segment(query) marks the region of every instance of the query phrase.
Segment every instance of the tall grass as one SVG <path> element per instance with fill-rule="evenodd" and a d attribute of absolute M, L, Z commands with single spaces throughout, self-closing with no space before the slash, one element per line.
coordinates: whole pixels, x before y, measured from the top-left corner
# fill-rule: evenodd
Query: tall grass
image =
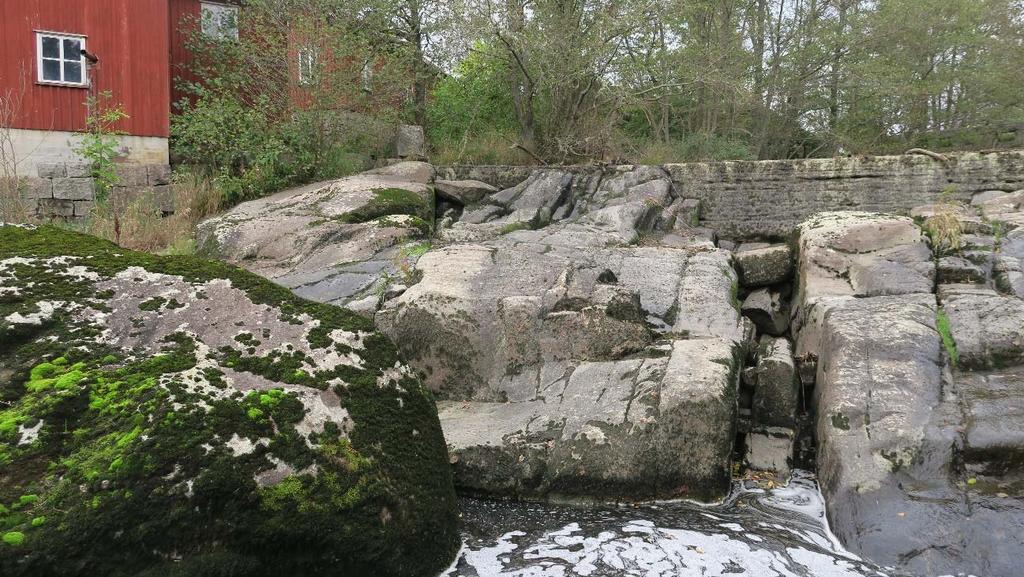
<path fill-rule="evenodd" d="M 0 222 L 17 223 L 29 222 L 30 217 L 28 205 L 23 197 L 23 192 L 24 182 L 16 177 L 6 177 L 0 176 Z"/>
<path fill-rule="evenodd" d="M 176 173 L 171 185 L 174 213 L 164 214 L 162 206 L 150 192 L 129 197 L 122 194 L 113 193 L 107 203 L 97 205 L 84 225 L 72 225 L 94 235 L 113 241 L 126 248 L 157 253 L 190 253 L 194 251 L 193 235 L 196 224 L 204 218 L 217 212 L 221 206 L 222 193 L 210 178 L 192 173 Z"/>

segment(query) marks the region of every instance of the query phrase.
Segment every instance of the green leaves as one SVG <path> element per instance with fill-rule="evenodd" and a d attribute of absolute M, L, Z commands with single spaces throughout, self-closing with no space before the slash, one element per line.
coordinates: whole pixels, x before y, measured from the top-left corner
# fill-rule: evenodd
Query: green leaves
<path fill-rule="evenodd" d="M 124 133 L 115 127 L 120 122 L 128 117 L 120 104 L 111 104 L 112 94 L 108 90 L 96 96 L 90 96 L 85 100 L 88 113 L 86 119 L 86 132 L 72 150 L 89 162 L 95 185 L 96 202 L 105 203 L 110 192 L 119 182 L 115 161 L 120 154 L 118 135 Z"/>

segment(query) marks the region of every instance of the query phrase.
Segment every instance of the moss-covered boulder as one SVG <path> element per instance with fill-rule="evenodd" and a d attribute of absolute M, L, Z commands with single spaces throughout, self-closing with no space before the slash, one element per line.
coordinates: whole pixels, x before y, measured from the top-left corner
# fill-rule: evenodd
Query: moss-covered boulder
<path fill-rule="evenodd" d="M 186 257 L 161 257 L 124 250 L 106 241 L 56 228 L 0 226 L 0 575 L 432 575 L 444 567 L 457 549 L 456 510 L 450 470 L 433 400 L 417 378 L 397 360 L 395 348 L 364 319 L 344 309 L 298 299 L 289 291 L 230 265 Z"/>

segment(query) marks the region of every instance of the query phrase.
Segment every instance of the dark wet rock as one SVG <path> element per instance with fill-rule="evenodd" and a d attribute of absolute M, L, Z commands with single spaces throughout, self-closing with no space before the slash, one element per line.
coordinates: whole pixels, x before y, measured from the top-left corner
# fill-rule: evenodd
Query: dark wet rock
<path fill-rule="evenodd" d="M 754 422 L 763 425 L 789 427 L 795 426 L 795 418 L 800 409 L 800 387 L 792 352 L 792 346 L 789 340 L 785 338 L 762 337 L 758 347 L 756 369 L 756 381 L 752 406 Z"/>
<path fill-rule="evenodd" d="M 938 276 L 938 282 L 945 284 L 957 284 L 986 283 L 986 271 L 965 258 L 953 256 L 947 256 L 939 259 L 937 272 Z"/>
<path fill-rule="evenodd" d="M 1024 316 L 1017 298 L 1002 296 L 981 285 L 941 284 L 938 289 L 939 311 L 932 293 L 854 298 L 841 282 L 817 285 L 812 281 L 803 289 L 797 338 L 800 358 L 816 358 L 817 461 L 832 530 L 848 548 L 881 564 L 892 565 L 915 574 L 1015 574 L 1018 562 L 1005 552 L 1021 548 L 1024 517 L 1018 473 L 998 464 L 1012 461 L 1019 445 L 1015 430 L 1020 419 L 1015 376 L 983 377 L 976 373 L 962 373 L 945 365 L 959 356 L 960 368 L 987 367 L 999 362 L 1019 362 L 1020 349 L 1014 337 Z M 820 246 L 800 239 L 812 252 L 800 255 L 800 278 L 824 262 L 841 263 L 842 259 L 826 260 Z M 887 251 L 911 249 L 918 243 L 909 231 L 900 243 L 890 243 Z M 890 217 L 878 215 L 879 222 L 891 222 Z M 971 435 L 980 449 L 971 450 Z"/>
<path fill-rule="evenodd" d="M 1024 386 L 1024 368 L 1016 367 L 987 373 L 965 373 L 959 377 L 957 385 L 966 405 L 966 410 L 972 417 L 965 431 L 963 454 L 969 472 L 977 476 L 983 476 L 992 489 L 998 490 L 1002 481 L 1009 480 L 1013 483 L 1004 483 L 1004 490 L 1024 489 Z"/>
<path fill-rule="evenodd" d="M 793 429 L 781 427 L 757 427 L 748 434 L 745 439 L 746 449 L 745 461 L 750 469 L 761 471 L 774 471 L 781 477 L 787 477 L 792 467 L 796 435 Z"/>
<path fill-rule="evenodd" d="M 788 330 L 790 312 L 788 303 L 783 300 L 782 295 L 779 291 L 766 288 L 762 288 L 753 291 L 744 299 L 741 308 L 742 314 L 753 321 L 759 333 L 775 336 L 780 336 Z"/>
<path fill-rule="evenodd" d="M 735 258 L 739 272 L 742 285 L 746 287 L 756 287 L 770 285 L 784 282 L 789 279 L 792 274 L 792 256 L 790 248 L 786 245 L 774 245 L 748 248 L 750 245 L 742 245 L 735 254 Z"/>
<path fill-rule="evenodd" d="M 458 547 L 454 494 L 442 434 L 432 397 L 368 320 L 342 309 L 297 298 L 286 289 L 233 266 L 189 257 L 161 257 L 130 251 L 92 237 L 60 229 L 0 226 L 0 505 L 0 571 L 3 575 L 332 574 L 361 575 L 434 575 L 448 564 Z"/>

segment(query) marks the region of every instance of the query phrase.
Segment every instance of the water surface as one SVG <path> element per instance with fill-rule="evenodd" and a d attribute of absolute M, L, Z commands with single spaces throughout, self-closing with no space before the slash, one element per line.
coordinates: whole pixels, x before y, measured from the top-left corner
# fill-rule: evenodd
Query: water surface
<path fill-rule="evenodd" d="M 894 575 L 844 550 L 828 529 L 822 498 L 812 475 L 798 470 L 788 486 L 765 490 L 752 481 L 737 482 L 731 494 L 722 504 L 711 506 L 676 501 L 629 506 L 582 507 L 461 499 L 464 544 L 455 563 L 443 576 L 478 577 L 521 577 L 620 576 L 665 577 L 736 575 L 764 577 L 784 576 L 833 577 Z"/>

